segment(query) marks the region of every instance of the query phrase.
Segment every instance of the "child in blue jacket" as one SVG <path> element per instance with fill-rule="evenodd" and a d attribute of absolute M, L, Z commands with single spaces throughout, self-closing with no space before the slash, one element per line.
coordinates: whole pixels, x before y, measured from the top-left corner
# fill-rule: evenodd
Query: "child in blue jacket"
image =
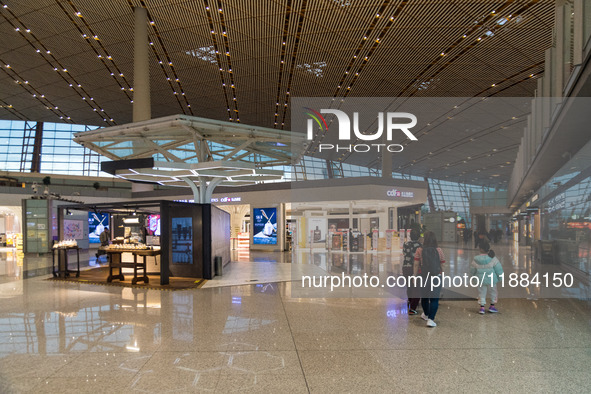
<path fill-rule="evenodd" d="M 500 262 L 495 256 L 494 251 L 490 249 L 490 244 L 485 240 L 480 242 L 480 254 L 476 256 L 471 264 L 470 274 L 479 278 L 481 285 L 478 290 L 480 309 L 479 314 L 485 314 L 486 294 L 490 290 L 491 303 L 489 309 L 490 314 L 498 312 L 495 306 L 498 300 L 497 295 L 497 287 L 496 285 L 499 280 L 499 277 L 503 272 L 502 266 Z"/>

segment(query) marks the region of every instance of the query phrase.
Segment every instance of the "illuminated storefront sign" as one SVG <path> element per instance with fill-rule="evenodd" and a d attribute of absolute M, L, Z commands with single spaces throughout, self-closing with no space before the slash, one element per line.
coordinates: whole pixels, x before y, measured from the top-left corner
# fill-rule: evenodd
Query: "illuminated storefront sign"
<path fill-rule="evenodd" d="M 225 197 L 217 198 L 211 198 L 211 203 L 218 203 L 237 202 L 241 202 L 241 197 L 233 197 L 223 196 Z M 195 201 L 192 199 L 190 200 L 173 200 L 176 202 L 181 202 L 192 203 Z"/>
<path fill-rule="evenodd" d="M 387 196 L 392 197 L 412 198 L 414 197 L 414 192 L 405 191 L 401 191 L 396 189 L 392 189 L 387 191 Z"/>
<path fill-rule="evenodd" d="M 219 203 L 232 202 L 239 202 L 241 201 L 241 197 L 229 197 L 225 196 L 227 197 L 215 198 L 211 198 L 211 202 L 214 203 L 221 202 Z"/>
<path fill-rule="evenodd" d="M 277 212 L 276 208 L 253 208 L 253 215 L 254 216 L 253 227 L 254 232 L 253 239 L 253 243 L 258 244 L 277 245 Z"/>

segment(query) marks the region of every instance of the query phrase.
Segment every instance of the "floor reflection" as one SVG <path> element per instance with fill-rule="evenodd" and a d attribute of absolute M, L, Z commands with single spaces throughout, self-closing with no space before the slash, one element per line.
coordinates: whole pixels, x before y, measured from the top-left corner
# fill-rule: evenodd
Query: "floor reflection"
<path fill-rule="evenodd" d="M 542 264 L 534 259 L 531 248 L 521 246 L 517 243 L 505 241 L 492 246 L 505 272 L 504 287 L 499 285 L 500 296 L 508 298 L 528 297 L 533 298 L 555 298 L 553 297 L 588 299 L 591 295 L 588 278 L 570 270 L 567 265 Z M 352 277 L 361 276 L 376 276 L 381 286 L 369 292 L 352 292 L 343 291 L 339 293 L 316 291 L 305 291 L 297 294 L 305 297 L 342 296 L 386 297 L 395 296 L 404 297 L 404 293 L 393 289 L 382 289 L 389 278 L 402 275 L 401 261 L 404 259 L 400 250 L 352 253 L 321 250 L 300 249 L 292 252 L 292 279 L 299 281 L 303 275 Z M 477 290 L 468 284 L 470 264 L 479 251 L 469 245 L 444 243 L 440 245 L 444 252 L 446 259 L 443 269 L 450 280 L 444 282 L 443 288 L 448 290 L 445 297 L 474 299 Z M 573 281 L 572 285 L 565 286 L 564 278 Z M 305 270 L 307 266 L 316 268 L 313 270 Z M 560 278 L 554 282 L 547 278 Z M 301 271 L 298 267 L 305 267 Z"/>
<path fill-rule="evenodd" d="M 348 384 L 338 391 L 357 390 L 356 384 L 375 383 L 382 387 L 394 387 L 390 371 L 397 370 L 404 376 L 414 373 L 426 362 L 426 348 L 438 361 L 446 357 L 446 363 L 429 364 L 437 373 L 438 381 L 454 371 L 468 371 L 475 360 L 512 372 L 505 360 L 517 360 L 520 367 L 543 371 L 547 368 L 575 370 L 591 363 L 591 357 L 585 349 L 591 349 L 590 304 L 577 298 L 588 298 L 588 285 L 577 278 L 573 287 L 551 298 L 534 286 L 526 286 L 513 296 L 508 288 L 500 291 L 499 315 L 478 316 L 472 292 L 467 300 L 445 298 L 441 303 L 436 329 L 427 330 L 419 316 L 408 316 L 404 289 L 401 293 L 392 292 L 381 298 L 333 298 L 307 298 L 294 296 L 295 281 L 276 283 L 264 278 L 291 275 L 293 269 L 309 269 L 329 275 L 400 275 L 401 253 L 334 253 L 298 250 L 284 254 L 252 254 L 262 261 L 233 263 L 221 279 L 243 281 L 224 286 L 172 292 L 45 281 L 43 277 L 26 278 L 24 268 L 39 263 L 37 259 L 19 261 L 17 255 L 2 252 L 0 261 L 3 265 L 0 286 L 0 392 L 59 392 L 68 389 L 76 392 L 127 391 L 163 392 L 168 390 L 230 392 L 236 390 L 275 392 L 308 392 L 307 382 L 315 382 L 318 392 L 333 392 L 334 381 Z M 507 273 L 559 272 L 559 266 L 535 264 L 528 248 L 507 244 L 494 247 Z M 442 245 L 447 258 L 446 272 L 460 275 L 466 272 L 476 250 L 458 245 Z M 326 386 L 317 386 L 323 381 L 331 382 Z"/>
<path fill-rule="evenodd" d="M 38 298 L 42 296 L 36 289 L 26 288 L 27 297 L 19 297 L 23 294 L 12 294 L 12 308 L 3 307 L 0 316 L 0 358 L 19 353 L 48 354 L 61 354 L 92 351 L 107 352 L 140 352 L 157 350 L 163 342 L 163 335 L 168 345 L 197 347 L 206 346 L 209 337 L 216 337 L 216 344 L 222 338 L 230 344 L 235 334 L 258 331 L 277 322 L 277 319 L 267 318 L 264 310 L 257 316 L 258 306 L 265 303 L 265 296 L 277 301 L 279 292 L 277 284 L 269 283 L 237 288 L 227 288 L 206 294 L 189 291 L 166 292 L 133 288 L 116 289 L 110 288 L 107 293 L 88 291 L 77 286 L 55 286 L 43 283 L 44 290 L 49 290 L 53 287 L 61 287 L 56 293 L 39 302 Z M 211 313 L 217 315 L 218 319 L 210 320 Z M 262 298 L 253 304 L 254 297 Z M 250 311 L 247 316 L 242 315 L 244 311 Z M 225 346 L 220 346 L 220 350 L 224 350 Z M 47 308 L 54 311 L 43 311 Z"/>

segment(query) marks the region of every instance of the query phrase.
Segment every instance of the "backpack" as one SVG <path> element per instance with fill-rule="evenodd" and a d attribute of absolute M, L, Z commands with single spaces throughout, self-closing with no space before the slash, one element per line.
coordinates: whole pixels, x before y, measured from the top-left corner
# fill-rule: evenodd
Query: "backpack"
<path fill-rule="evenodd" d="M 438 276 L 441 272 L 441 262 L 438 250 L 432 247 L 426 247 L 428 248 L 423 248 L 420 268 L 422 277 L 433 276 Z"/>
<path fill-rule="evenodd" d="M 403 266 L 408 266 L 412 267 L 414 263 L 414 258 L 416 251 L 422 245 L 417 241 L 409 241 L 404 243 L 403 248 L 404 259 L 403 262 Z"/>

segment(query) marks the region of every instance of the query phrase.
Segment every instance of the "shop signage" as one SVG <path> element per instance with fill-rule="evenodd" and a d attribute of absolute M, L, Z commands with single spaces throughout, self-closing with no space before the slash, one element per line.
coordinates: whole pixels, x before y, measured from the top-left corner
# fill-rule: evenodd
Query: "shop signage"
<path fill-rule="evenodd" d="M 241 202 L 241 197 L 232 197 L 224 196 L 226 197 L 216 198 L 212 198 L 209 200 L 213 203 L 217 203 L 236 202 Z M 173 200 L 176 202 L 183 202 L 192 203 L 195 201 L 192 199 L 190 200 Z"/>
<path fill-rule="evenodd" d="M 412 198 L 414 197 L 414 192 L 405 191 L 401 191 L 396 189 L 392 189 L 387 191 L 387 196 L 392 197 Z"/>
<path fill-rule="evenodd" d="M 566 224 L 567 228 L 580 229 L 585 229 L 583 228 L 591 229 L 591 222 L 587 221 L 576 221 L 571 222 L 567 222 Z"/>
<path fill-rule="evenodd" d="M 219 203 L 232 202 L 239 202 L 241 201 L 241 197 L 230 197 L 224 196 L 226 197 L 216 198 L 211 198 L 211 202 L 214 203 L 221 202 Z"/>

